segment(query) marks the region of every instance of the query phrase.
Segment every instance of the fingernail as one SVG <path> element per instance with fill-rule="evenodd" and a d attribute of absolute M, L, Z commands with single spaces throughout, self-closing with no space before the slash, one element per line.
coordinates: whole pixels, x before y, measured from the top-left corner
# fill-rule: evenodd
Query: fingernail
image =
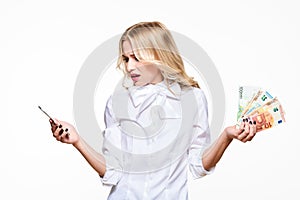
<path fill-rule="evenodd" d="M 59 128 L 62 128 L 62 125 L 60 123 Z"/>
<path fill-rule="evenodd" d="M 59 132 L 59 136 L 60 134 L 61 136 L 64 131 L 62 128 Z"/>
<path fill-rule="evenodd" d="M 67 133 L 68 129 L 68 128 L 66 128 L 65 130 Z"/>
<path fill-rule="evenodd" d="M 252 124 L 252 121 L 248 122 L 251 124 Z"/>
<path fill-rule="evenodd" d="M 256 122 L 256 121 L 253 122 L 255 126 Z"/>
<path fill-rule="evenodd" d="M 246 117 L 246 122 L 248 122 L 248 119 Z"/>
<path fill-rule="evenodd" d="M 243 119 L 243 122 L 245 122 L 245 119 Z"/>

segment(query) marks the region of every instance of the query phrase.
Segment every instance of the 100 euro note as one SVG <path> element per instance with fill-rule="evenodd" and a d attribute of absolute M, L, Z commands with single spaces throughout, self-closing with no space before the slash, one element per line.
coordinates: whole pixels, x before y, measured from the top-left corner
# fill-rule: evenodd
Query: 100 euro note
<path fill-rule="evenodd" d="M 242 116 L 243 112 L 245 109 L 257 94 L 258 93 L 260 89 L 259 87 L 249 86 L 240 86 L 239 89 L 239 95 L 238 106 L 237 121 L 239 121 Z"/>
<path fill-rule="evenodd" d="M 285 113 L 280 102 L 279 102 L 277 98 L 275 98 L 270 101 L 262 106 L 257 108 L 251 112 L 246 116 L 244 117 L 249 121 L 256 122 L 256 128 L 257 132 L 267 129 L 271 128 L 285 122 L 285 118 L 284 115 Z"/>

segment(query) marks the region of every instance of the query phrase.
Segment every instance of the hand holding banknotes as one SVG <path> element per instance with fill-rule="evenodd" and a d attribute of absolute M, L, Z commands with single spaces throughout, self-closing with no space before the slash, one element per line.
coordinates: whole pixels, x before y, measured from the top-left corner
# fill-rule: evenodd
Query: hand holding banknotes
<path fill-rule="evenodd" d="M 272 127 L 276 126 L 285 122 L 285 112 L 282 106 L 277 97 L 275 97 L 265 90 L 259 87 L 247 86 L 240 86 L 239 89 L 239 102 L 237 118 L 237 127 L 239 127 L 242 122 L 246 120 L 247 121 L 251 121 L 256 123 L 257 132 L 272 128 Z"/>
<path fill-rule="evenodd" d="M 256 134 L 256 122 L 248 121 L 249 120 L 244 120 L 239 127 L 234 126 L 230 126 L 226 128 L 225 127 L 225 132 L 228 138 L 231 139 L 236 139 L 241 141 L 244 142 L 244 143 L 252 140 Z"/>

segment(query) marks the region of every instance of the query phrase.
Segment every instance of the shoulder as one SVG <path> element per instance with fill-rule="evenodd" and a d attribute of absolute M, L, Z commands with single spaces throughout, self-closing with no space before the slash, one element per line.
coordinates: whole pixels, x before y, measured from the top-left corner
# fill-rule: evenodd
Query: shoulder
<path fill-rule="evenodd" d="M 202 111 L 207 112 L 208 108 L 208 104 L 207 101 L 206 96 L 203 90 L 199 88 L 191 87 L 187 87 L 189 88 L 183 88 L 181 94 L 181 102 L 185 105 L 192 108 L 197 112 L 203 113 L 202 112 Z"/>
<path fill-rule="evenodd" d="M 193 90 L 194 95 L 200 98 L 206 98 L 205 95 L 204 91 L 200 88 L 198 88 L 192 87 L 192 92 Z"/>
<path fill-rule="evenodd" d="M 199 88 L 193 88 L 193 92 L 195 96 L 197 103 L 198 109 L 201 110 L 206 110 L 207 113 L 208 106 L 207 99 L 203 90 Z"/>
<path fill-rule="evenodd" d="M 182 89 L 182 94 L 184 95 L 188 95 L 186 94 L 192 95 L 196 98 L 197 102 L 205 102 L 206 104 L 207 99 L 206 101 L 206 96 L 203 90 L 199 88 L 191 87 L 187 88 Z"/>

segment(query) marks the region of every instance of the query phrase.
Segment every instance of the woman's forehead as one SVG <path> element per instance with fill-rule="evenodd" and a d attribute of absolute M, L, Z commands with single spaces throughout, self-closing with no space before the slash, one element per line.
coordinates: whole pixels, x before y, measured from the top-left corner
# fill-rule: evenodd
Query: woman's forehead
<path fill-rule="evenodd" d="M 128 40 L 124 40 L 122 44 L 123 55 L 129 55 L 133 54 L 132 45 L 131 44 Z"/>

